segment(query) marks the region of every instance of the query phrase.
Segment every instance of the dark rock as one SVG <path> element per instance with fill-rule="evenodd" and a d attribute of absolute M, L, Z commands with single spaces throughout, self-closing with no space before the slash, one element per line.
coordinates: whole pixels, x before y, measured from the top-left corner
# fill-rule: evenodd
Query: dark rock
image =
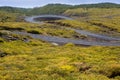
<path fill-rule="evenodd" d="M 8 55 L 7 53 L 3 52 L 0 51 L 0 57 L 4 57 Z"/>

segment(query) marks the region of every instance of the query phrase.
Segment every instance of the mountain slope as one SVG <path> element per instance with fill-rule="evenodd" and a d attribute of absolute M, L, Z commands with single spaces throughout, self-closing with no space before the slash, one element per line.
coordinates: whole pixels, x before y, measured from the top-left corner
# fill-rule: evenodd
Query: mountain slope
<path fill-rule="evenodd" d="M 59 4 L 49 4 L 42 7 L 28 8 L 24 8 L 10 7 L 6 6 L 0 7 L 0 11 L 3 11 L 15 13 L 20 13 L 29 15 L 33 15 L 46 14 L 61 14 L 67 10 L 69 9 L 84 8 L 120 8 L 120 4 L 110 3 L 99 3 L 97 4 L 86 4 L 76 5 L 72 6 L 74 5 Z"/>

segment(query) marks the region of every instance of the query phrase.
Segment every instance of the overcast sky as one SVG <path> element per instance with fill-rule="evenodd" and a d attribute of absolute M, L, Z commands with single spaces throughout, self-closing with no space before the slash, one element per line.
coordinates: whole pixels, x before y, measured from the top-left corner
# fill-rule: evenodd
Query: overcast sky
<path fill-rule="evenodd" d="M 35 7 L 43 6 L 50 3 L 56 3 L 69 4 L 75 5 L 76 4 L 83 4 L 96 3 L 106 2 L 119 3 L 120 5 L 120 0 L 0 0 L 0 6 L 9 6 L 22 7 L 30 8 Z"/>

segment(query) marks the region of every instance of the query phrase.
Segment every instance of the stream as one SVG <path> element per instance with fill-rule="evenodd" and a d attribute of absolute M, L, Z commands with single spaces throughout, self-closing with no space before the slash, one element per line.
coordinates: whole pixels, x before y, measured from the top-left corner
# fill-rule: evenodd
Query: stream
<path fill-rule="evenodd" d="M 31 36 L 33 38 L 39 39 L 49 42 L 58 43 L 56 44 L 61 44 L 72 43 L 78 45 L 94 45 L 109 46 L 120 46 L 120 38 L 113 37 L 99 34 L 89 32 L 84 30 L 80 30 L 72 28 L 65 27 L 65 29 L 71 30 L 75 30 L 74 31 L 80 34 L 85 35 L 99 39 L 108 40 L 108 42 L 106 41 L 107 42 L 97 41 L 92 41 L 84 40 L 78 39 L 80 40 L 76 39 L 62 38 L 61 37 L 53 36 L 47 36 L 39 34 L 33 34 L 25 32 L 19 32 L 17 31 L 14 33 L 18 34 Z M 53 18 L 56 19 L 54 18 L 61 19 L 73 20 L 73 19 L 68 17 L 55 15 L 40 15 L 38 16 L 27 17 L 26 16 L 25 21 L 33 23 L 37 23 L 39 24 L 43 23 L 41 19 L 41 21 L 35 20 L 38 18 L 42 18 L 40 19 L 44 18 L 42 19 L 46 18 L 51 19 Z"/>

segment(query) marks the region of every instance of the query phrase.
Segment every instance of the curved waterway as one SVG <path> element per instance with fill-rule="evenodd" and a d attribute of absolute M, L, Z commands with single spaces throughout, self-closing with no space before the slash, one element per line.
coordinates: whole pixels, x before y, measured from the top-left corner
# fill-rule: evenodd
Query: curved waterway
<path fill-rule="evenodd" d="M 96 38 L 97 39 L 101 39 L 98 41 L 92 41 L 78 39 L 80 40 L 77 39 L 74 39 L 64 38 L 52 36 L 47 36 L 39 34 L 34 34 L 23 32 L 15 32 L 15 33 L 24 35 L 28 35 L 34 38 L 39 39 L 50 42 L 65 44 L 68 43 L 72 43 L 78 45 L 95 45 L 110 46 L 120 46 L 120 38 L 112 37 L 104 35 L 102 35 L 94 33 L 89 32 L 84 30 L 80 30 L 72 28 L 64 27 L 66 29 L 73 30 L 78 33 L 84 35 Z M 39 23 L 39 24 L 48 19 L 49 20 L 55 20 L 59 19 L 57 20 L 62 19 L 73 20 L 73 19 L 68 17 L 55 15 L 40 15 L 38 16 L 27 17 L 24 19 L 28 22 L 35 23 Z M 105 42 L 99 41 L 101 40 L 108 40 L 108 43 L 107 41 Z"/>

